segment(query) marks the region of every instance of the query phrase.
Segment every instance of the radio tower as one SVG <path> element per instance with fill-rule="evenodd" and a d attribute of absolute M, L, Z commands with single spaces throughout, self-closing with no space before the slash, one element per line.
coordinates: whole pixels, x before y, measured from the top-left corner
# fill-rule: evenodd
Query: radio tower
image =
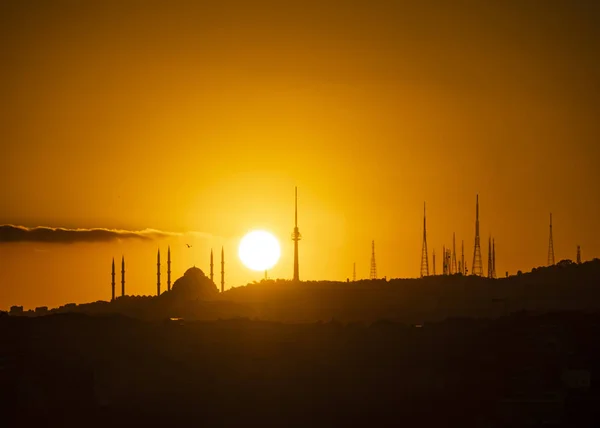
<path fill-rule="evenodd" d="M 295 189 L 295 226 L 292 235 L 292 239 L 294 242 L 294 265 L 293 282 L 299 282 L 299 270 L 298 249 L 298 242 L 301 238 L 301 235 L 299 231 L 297 222 L 298 218 L 297 201 L 297 186 Z"/>
<path fill-rule="evenodd" d="M 111 272 L 112 279 L 111 283 L 112 289 L 112 297 L 111 301 L 114 301 L 115 299 L 115 267 L 114 258 L 113 256 L 112 263 L 112 274 Z"/>
<path fill-rule="evenodd" d="M 465 270 L 464 251 L 464 240 L 462 240 L 461 243 L 461 274 L 464 275 L 465 275 Z"/>
<path fill-rule="evenodd" d="M 452 272 L 450 273 L 454 274 L 458 273 L 457 265 L 456 252 L 455 237 L 455 233 L 453 233 L 453 241 L 452 260 L 451 264 L 452 268 L 451 267 Z"/>
<path fill-rule="evenodd" d="M 483 268 L 481 256 L 480 240 L 479 229 L 479 211 L 478 196 L 477 194 L 476 203 L 476 219 L 475 236 L 474 251 L 472 269 L 472 274 L 474 275 L 483 276 Z"/>
<path fill-rule="evenodd" d="M 372 241 L 372 252 L 370 268 L 370 279 L 377 279 L 376 265 L 375 256 L 375 250 L 374 241 Z"/>
<path fill-rule="evenodd" d="M 496 278 L 496 268 L 495 245 L 495 239 L 496 238 L 492 239 L 492 278 Z"/>
<path fill-rule="evenodd" d="M 553 243 L 552 221 L 552 213 L 550 213 L 550 217 L 549 236 L 548 259 L 547 263 L 549 267 L 555 264 L 554 250 Z"/>
<path fill-rule="evenodd" d="M 171 287 L 171 266 L 170 245 L 168 248 L 167 268 L 167 290 L 170 291 Z"/>
<path fill-rule="evenodd" d="M 429 275 L 428 252 L 427 246 L 426 229 L 426 221 L 425 202 L 424 204 L 424 215 L 423 232 L 422 255 L 420 276 L 423 277 Z"/>
<path fill-rule="evenodd" d="M 577 247 L 577 256 L 576 260 L 577 264 L 581 264 L 581 250 L 579 244 Z"/>
<path fill-rule="evenodd" d="M 354 261 L 353 266 L 353 282 L 357 281 L 356 280 L 356 264 Z"/>
<path fill-rule="evenodd" d="M 160 296 L 160 250 L 158 250 L 157 259 L 157 296 Z"/>
<path fill-rule="evenodd" d="M 493 264 L 492 257 L 492 243 L 491 236 L 489 237 L 488 250 L 488 275 L 487 273 L 488 278 L 492 278 L 492 273 L 493 269 L 492 262 Z"/>
<path fill-rule="evenodd" d="M 433 276 L 436 276 L 436 262 L 435 249 L 433 249 L 432 254 L 432 270 Z"/>

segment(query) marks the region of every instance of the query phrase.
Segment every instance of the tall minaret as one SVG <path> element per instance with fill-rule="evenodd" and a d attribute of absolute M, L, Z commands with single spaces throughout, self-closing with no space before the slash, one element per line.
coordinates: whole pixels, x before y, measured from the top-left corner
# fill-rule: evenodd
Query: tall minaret
<path fill-rule="evenodd" d="M 122 296 L 125 296 L 125 265 L 124 256 L 122 256 L 122 263 L 121 278 L 122 292 Z"/>
<path fill-rule="evenodd" d="M 113 256 L 112 263 L 112 275 L 111 273 L 112 279 L 111 283 L 112 289 L 112 296 L 111 301 L 114 301 L 115 299 L 115 267 L 114 258 Z"/>
<path fill-rule="evenodd" d="M 167 275 L 167 290 L 170 291 L 171 287 L 171 261 L 170 250 L 170 246 L 168 247 L 168 251 L 167 268 L 168 266 Z"/>
<path fill-rule="evenodd" d="M 158 249 L 157 258 L 157 296 L 160 296 L 160 249 Z"/>
<path fill-rule="evenodd" d="M 432 270 L 433 276 L 436 276 L 436 260 L 435 249 L 433 249 L 432 256 Z"/>
<path fill-rule="evenodd" d="M 474 251 L 472 269 L 472 274 L 474 275 L 483 276 L 483 266 L 481 256 L 480 240 L 479 229 L 479 211 L 478 196 L 477 194 L 476 203 L 476 217 L 475 236 Z"/>
<path fill-rule="evenodd" d="M 213 283 L 214 281 L 213 258 L 213 251 L 211 247 L 210 258 L 210 279 Z"/>
<path fill-rule="evenodd" d="M 221 257 L 221 292 L 224 292 L 225 278 L 224 273 L 225 275 L 224 266 L 225 262 L 224 261 L 224 250 L 222 246 Z"/>
<path fill-rule="evenodd" d="M 298 228 L 298 224 L 297 195 L 297 186 L 295 189 L 295 225 L 294 230 L 292 234 L 292 239 L 294 242 L 294 268 L 293 281 L 298 282 L 299 280 L 299 271 L 298 248 L 298 241 L 302 238 Z"/>

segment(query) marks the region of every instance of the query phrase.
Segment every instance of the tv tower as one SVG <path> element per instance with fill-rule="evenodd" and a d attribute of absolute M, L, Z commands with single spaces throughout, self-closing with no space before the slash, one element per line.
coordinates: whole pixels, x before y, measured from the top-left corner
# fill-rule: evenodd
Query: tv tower
<path fill-rule="evenodd" d="M 213 251 L 211 247 L 210 258 L 210 280 L 214 282 L 214 278 L 213 263 Z"/>
<path fill-rule="evenodd" d="M 495 238 L 493 238 L 492 241 L 492 278 L 496 278 L 496 266 L 495 247 Z"/>
<path fill-rule="evenodd" d="M 112 279 L 111 284 L 112 292 L 112 296 L 111 301 L 114 301 L 115 299 L 115 267 L 114 258 L 113 256 L 112 263 L 112 274 L 111 272 Z"/>
<path fill-rule="evenodd" d="M 435 249 L 433 249 L 432 254 L 432 270 L 433 276 L 436 276 L 436 260 Z"/>
<path fill-rule="evenodd" d="M 493 263 L 492 256 L 492 240 L 490 235 L 489 239 L 488 248 L 488 272 L 487 276 L 488 278 L 492 278 L 493 265 L 491 264 Z"/>
<path fill-rule="evenodd" d="M 453 248 L 452 253 L 451 270 L 451 274 L 455 274 L 458 273 L 457 265 L 456 252 L 455 234 L 453 231 Z"/>
<path fill-rule="evenodd" d="M 474 251 L 472 269 L 472 274 L 474 275 L 483 276 L 483 268 L 481 256 L 480 240 L 479 229 L 479 213 L 478 194 L 476 200 L 476 219 L 475 236 Z"/>
<path fill-rule="evenodd" d="M 464 252 L 464 240 L 461 240 L 461 274 L 465 275 L 465 269 Z"/>
<path fill-rule="evenodd" d="M 429 275 L 428 252 L 427 246 L 426 229 L 426 217 L 425 202 L 424 204 L 424 215 L 423 232 L 422 255 L 420 276 L 423 277 Z"/>
<path fill-rule="evenodd" d="M 171 259 L 170 246 L 168 247 L 168 251 L 167 268 L 168 266 L 167 275 L 167 290 L 170 291 L 171 287 Z"/>
<path fill-rule="evenodd" d="M 221 292 L 224 292 L 225 278 L 224 273 L 225 275 L 224 268 L 224 263 L 225 265 L 224 258 L 224 250 L 222 246 L 221 257 Z"/>
<path fill-rule="evenodd" d="M 157 296 L 160 296 L 160 249 L 158 249 L 157 258 Z"/>
<path fill-rule="evenodd" d="M 124 256 L 122 256 L 122 263 L 121 278 L 122 292 L 122 296 L 125 296 L 125 265 Z"/>
<path fill-rule="evenodd" d="M 577 264 L 581 264 L 582 263 L 581 260 L 581 250 L 579 244 L 577 247 L 577 256 L 576 260 Z"/>
<path fill-rule="evenodd" d="M 370 279 L 377 279 L 376 263 L 375 258 L 375 250 L 374 241 L 372 241 L 372 253 L 370 267 Z"/>
<path fill-rule="evenodd" d="M 555 264 L 554 250 L 553 243 L 552 221 L 552 213 L 550 213 L 550 217 L 549 236 L 548 259 L 547 263 L 549 267 Z"/>
<path fill-rule="evenodd" d="M 292 239 L 294 242 L 294 264 L 293 281 L 299 282 L 299 270 L 298 249 L 298 241 L 302 238 L 298 228 L 298 223 L 297 194 L 297 187 L 295 187 L 295 226 L 292 235 Z"/>

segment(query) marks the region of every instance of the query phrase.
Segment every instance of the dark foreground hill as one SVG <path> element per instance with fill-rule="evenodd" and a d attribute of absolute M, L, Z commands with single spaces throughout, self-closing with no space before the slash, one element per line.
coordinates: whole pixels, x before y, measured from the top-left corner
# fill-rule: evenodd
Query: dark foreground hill
<path fill-rule="evenodd" d="M 188 320 L 213 320 L 240 317 L 281 322 L 309 322 L 335 320 L 343 322 L 371 322 L 382 319 L 408 323 L 442 320 L 448 317 L 497 317 L 523 310 L 538 313 L 569 310 L 600 311 L 600 259 L 578 265 L 565 261 L 551 267 L 534 269 L 532 272 L 506 278 L 496 279 L 457 275 L 428 277 L 421 279 L 368 280 L 353 282 L 312 281 L 297 283 L 285 280 L 265 281 L 231 289 L 219 294 L 215 285 L 200 269 L 190 268 L 182 278 L 176 281 L 172 290 L 157 297 L 147 296 L 123 296 L 112 302 L 99 302 L 77 305 L 69 305 L 49 312 L 55 313 L 118 314 L 149 321 L 176 317 Z"/>
<path fill-rule="evenodd" d="M 533 316 L 522 313 L 494 320 L 480 319 L 454 319 L 417 326 L 382 321 L 370 325 L 337 323 L 287 324 L 241 320 L 206 322 L 146 322 L 118 316 L 52 315 L 41 317 L 0 317 L 0 417 L 4 426 L 197 426 L 302 427 L 365 426 L 472 427 L 549 426 L 598 427 L 600 350 L 600 314 L 560 313 Z"/>

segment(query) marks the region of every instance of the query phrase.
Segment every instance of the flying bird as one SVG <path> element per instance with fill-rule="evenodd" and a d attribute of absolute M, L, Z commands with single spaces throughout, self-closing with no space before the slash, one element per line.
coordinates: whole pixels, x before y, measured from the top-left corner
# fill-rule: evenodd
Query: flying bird
<path fill-rule="evenodd" d="M 187 244 L 185 245 L 189 248 L 193 247 L 189 244 Z"/>

